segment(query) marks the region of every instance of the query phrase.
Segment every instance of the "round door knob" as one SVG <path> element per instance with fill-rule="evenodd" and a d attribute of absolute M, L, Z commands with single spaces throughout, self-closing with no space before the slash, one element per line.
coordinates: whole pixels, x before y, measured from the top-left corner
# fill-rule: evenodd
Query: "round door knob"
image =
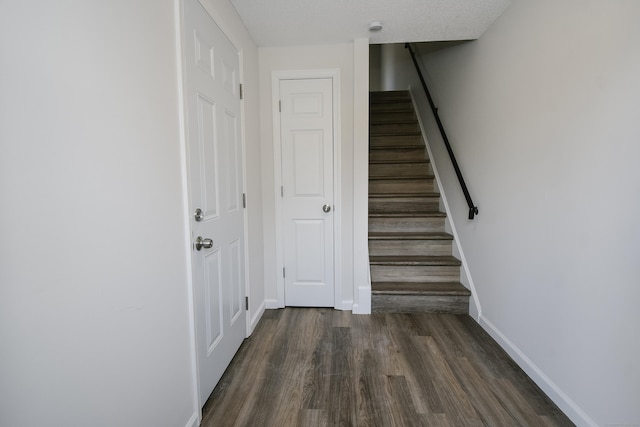
<path fill-rule="evenodd" d="M 199 251 L 204 248 L 205 249 L 209 249 L 213 247 L 213 239 L 203 238 L 200 236 L 198 236 L 195 243 L 195 249 Z"/>
<path fill-rule="evenodd" d="M 323 205 L 323 208 L 322 208 L 325 213 L 327 213 L 331 211 L 331 206 L 328 204 Z"/>

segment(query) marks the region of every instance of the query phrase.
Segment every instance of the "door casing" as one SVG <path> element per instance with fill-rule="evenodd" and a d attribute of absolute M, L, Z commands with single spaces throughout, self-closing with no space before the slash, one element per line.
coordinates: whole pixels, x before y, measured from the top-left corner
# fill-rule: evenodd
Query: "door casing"
<path fill-rule="evenodd" d="M 350 310 L 352 303 L 343 301 L 341 274 L 342 270 L 341 235 L 341 220 L 342 212 L 340 184 L 341 180 L 341 166 L 340 75 L 340 69 L 319 69 L 315 70 L 285 70 L 272 72 L 272 101 L 273 123 L 274 164 L 275 231 L 276 261 L 276 307 L 268 308 L 285 308 L 285 284 L 282 272 L 284 265 L 283 216 L 283 207 L 281 195 L 282 178 L 281 143 L 281 131 L 279 110 L 280 92 L 280 81 L 296 79 L 331 79 L 333 83 L 332 88 L 333 106 L 333 139 L 334 147 L 333 151 L 334 207 L 334 229 L 333 233 L 334 247 L 334 308 L 344 310 Z"/>

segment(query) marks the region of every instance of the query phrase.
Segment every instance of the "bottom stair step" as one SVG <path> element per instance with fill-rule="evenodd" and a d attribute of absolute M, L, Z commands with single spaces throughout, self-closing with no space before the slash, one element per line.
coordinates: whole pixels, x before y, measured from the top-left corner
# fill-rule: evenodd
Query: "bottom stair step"
<path fill-rule="evenodd" d="M 464 286 L 457 282 L 421 283 L 386 282 L 373 282 L 372 287 L 372 312 L 417 313 L 435 313 L 468 314 L 469 310 L 469 298 L 471 294 Z"/>
<path fill-rule="evenodd" d="M 372 294 L 385 294 L 408 295 L 449 295 L 470 296 L 471 292 L 458 282 L 372 282 Z"/>

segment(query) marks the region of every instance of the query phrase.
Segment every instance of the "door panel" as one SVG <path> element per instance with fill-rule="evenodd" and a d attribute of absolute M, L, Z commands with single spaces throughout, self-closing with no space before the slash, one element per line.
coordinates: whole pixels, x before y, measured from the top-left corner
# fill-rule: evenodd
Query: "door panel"
<path fill-rule="evenodd" d="M 324 136 L 322 130 L 305 131 L 300 131 L 292 132 L 291 136 L 294 159 L 293 184 L 294 197 L 324 197 L 324 181 L 323 148 Z"/>
<path fill-rule="evenodd" d="M 332 79 L 280 80 L 281 112 L 282 180 L 283 184 L 283 233 L 285 279 L 285 306 L 334 306 L 333 235 L 333 120 Z M 331 210 L 324 212 L 322 206 L 328 206 Z"/>
<path fill-rule="evenodd" d="M 293 220 L 294 230 L 294 250 L 296 254 L 296 264 L 294 272 L 296 276 L 292 279 L 295 285 L 323 285 L 325 281 L 324 250 L 324 243 L 322 239 L 325 233 L 325 221 L 321 220 Z M 320 239 L 319 244 L 309 244 L 309 242 L 316 242 Z"/>
<path fill-rule="evenodd" d="M 205 175 L 200 179 L 194 180 L 192 190 L 194 197 L 198 197 L 206 218 L 210 218 L 218 215 L 218 180 L 216 179 L 217 167 L 217 159 L 214 142 L 216 133 L 215 124 L 215 103 L 198 92 L 197 97 L 197 127 L 198 133 L 194 137 L 194 142 L 198 146 L 193 148 L 197 151 L 199 163 L 193 166 L 194 170 L 198 169 L 198 173 Z"/>
<path fill-rule="evenodd" d="M 240 209 L 241 201 L 242 188 L 240 180 L 240 171 L 238 167 L 241 157 L 241 150 L 239 146 L 239 138 L 236 131 L 239 127 L 238 120 L 234 113 L 229 111 L 225 110 L 224 115 L 224 136 L 223 141 L 226 145 L 227 159 L 226 157 L 228 192 L 229 196 L 227 209 L 228 213 L 234 213 Z"/>
<path fill-rule="evenodd" d="M 201 403 L 204 404 L 245 337 L 246 329 L 246 317 L 244 313 L 245 284 L 244 277 L 244 214 L 241 203 L 243 187 L 240 130 L 240 102 L 238 94 L 239 58 L 238 53 L 197 0 L 183 0 L 183 41 L 189 188 L 189 201 L 192 241 L 199 236 L 211 240 L 210 247 L 205 247 L 198 251 L 193 244 L 192 263 L 199 389 Z M 196 219 L 194 213 L 199 207 L 203 212 L 202 218 Z"/>
<path fill-rule="evenodd" d="M 203 272 L 203 281 L 205 301 L 206 305 L 204 306 L 206 334 L 206 341 L 207 353 L 210 354 L 217 346 L 223 336 L 223 332 L 222 327 L 223 323 L 222 314 L 223 316 L 222 297 L 222 286 L 220 274 L 221 273 L 220 258 L 220 251 L 216 250 L 204 255 Z"/>

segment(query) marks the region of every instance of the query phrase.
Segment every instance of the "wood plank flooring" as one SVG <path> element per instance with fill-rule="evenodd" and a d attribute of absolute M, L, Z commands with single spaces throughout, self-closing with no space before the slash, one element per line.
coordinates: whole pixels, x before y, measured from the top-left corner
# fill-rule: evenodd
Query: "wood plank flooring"
<path fill-rule="evenodd" d="M 329 309 L 287 308 L 282 310 L 267 310 L 250 338 L 245 341 L 204 407 L 202 427 L 240 426 L 382 426 L 573 426 L 571 422 L 541 391 L 491 338 L 467 315 L 414 313 L 410 314 L 376 313 L 369 316 Z"/>

